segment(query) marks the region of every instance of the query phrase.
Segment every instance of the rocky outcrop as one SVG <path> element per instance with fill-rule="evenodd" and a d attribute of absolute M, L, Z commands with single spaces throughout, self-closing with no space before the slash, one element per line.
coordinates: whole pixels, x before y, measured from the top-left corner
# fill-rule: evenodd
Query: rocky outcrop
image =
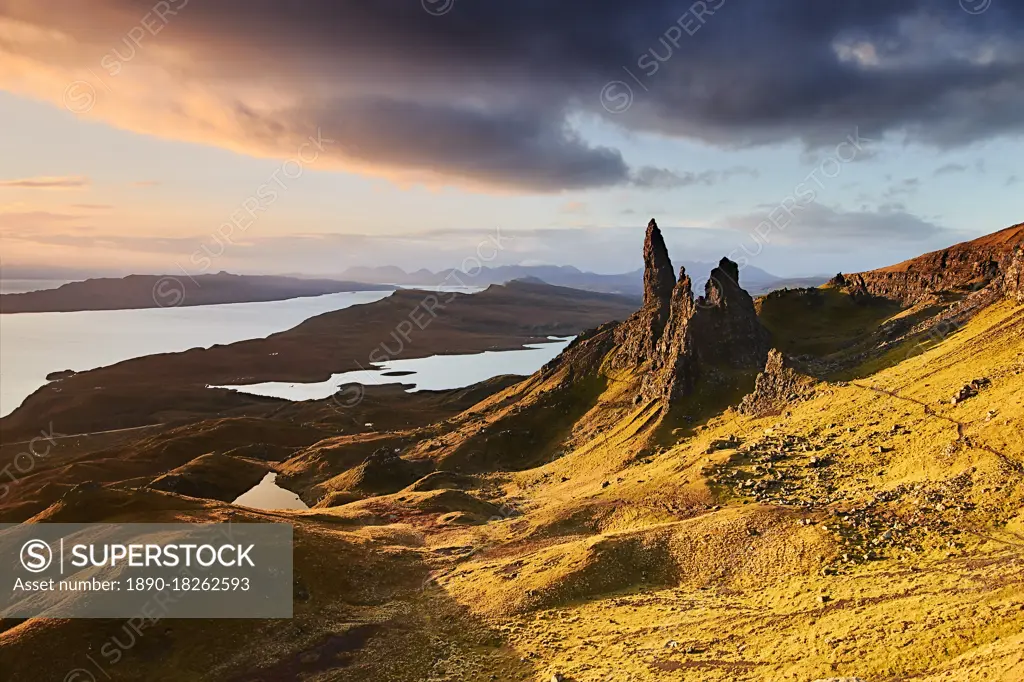
<path fill-rule="evenodd" d="M 687 394 L 692 390 L 698 374 L 697 366 L 698 358 L 692 332 L 691 322 L 697 312 L 696 303 L 693 297 L 691 278 L 685 274 L 685 268 L 681 268 L 678 281 L 674 289 L 669 305 L 669 319 L 665 333 L 659 341 L 656 355 L 651 358 L 652 372 L 647 376 L 641 392 L 646 398 L 670 397 Z"/>
<path fill-rule="evenodd" d="M 1024 247 L 1019 247 L 1008 261 L 1004 276 L 1003 289 L 1006 296 L 1020 303 L 1024 303 Z"/>
<path fill-rule="evenodd" d="M 661 232 L 653 219 L 648 225 L 644 248 L 645 268 L 644 304 L 641 309 L 615 330 L 616 349 L 611 362 L 614 367 L 642 368 L 645 372 L 638 399 L 673 399 L 689 394 L 702 374 L 714 370 L 740 369 L 754 370 L 763 366 L 770 345 L 769 334 L 759 322 L 752 298 L 738 285 L 739 269 L 737 264 L 724 257 L 712 272 L 702 297 L 694 299 L 691 279 L 681 267 L 678 280 L 672 272 L 670 259 Z"/>
<path fill-rule="evenodd" d="M 671 298 L 676 282 L 673 272 L 672 264 L 661 232 L 655 220 L 651 219 L 647 228 L 644 247 L 644 260 L 645 264 L 644 279 L 644 306 L 660 306 Z"/>
<path fill-rule="evenodd" d="M 763 366 L 770 346 L 770 335 L 758 319 L 752 297 L 738 285 L 739 270 L 738 265 L 724 257 L 713 271 L 705 289 L 705 295 L 696 301 L 696 312 L 692 321 L 699 356 L 702 362 L 738 369 L 745 369 Z"/>
<path fill-rule="evenodd" d="M 813 393 L 814 380 L 810 377 L 794 370 L 780 351 L 772 349 L 769 353 L 765 368 L 756 378 L 754 390 L 744 398 L 739 407 L 740 413 L 758 417 L 779 414 L 792 404 L 810 397 Z"/>
<path fill-rule="evenodd" d="M 855 297 L 879 297 L 897 301 L 909 305 L 923 301 L 940 292 L 972 292 L 1003 281 L 1014 258 L 1013 254 L 1024 245 L 1024 224 L 1018 224 L 995 233 L 937 251 L 888 267 L 866 272 L 836 276 L 829 284 L 846 290 Z"/>
<path fill-rule="evenodd" d="M 199 457 L 154 479 L 146 487 L 156 490 L 170 492 L 191 497 L 214 499 L 230 502 L 257 484 L 270 470 L 269 466 L 255 461 L 242 459 L 216 453 L 210 453 Z"/>

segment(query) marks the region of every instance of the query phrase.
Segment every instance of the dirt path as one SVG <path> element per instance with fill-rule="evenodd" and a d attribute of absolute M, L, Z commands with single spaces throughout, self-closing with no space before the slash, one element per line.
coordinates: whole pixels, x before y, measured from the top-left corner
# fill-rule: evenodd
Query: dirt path
<path fill-rule="evenodd" d="M 61 440 L 71 438 L 88 437 L 111 434 L 141 430 L 159 427 L 165 424 L 151 424 L 133 427 L 129 427 L 118 429 L 105 430 L 85 433 L 69 434 L 55 434 L 48 436 L 42 436 L 29 440 L 10 443 L 0 443 L 0 448 L 32 444 L 39 442 L 39 438 L 49 441 Z"/>
<path fill-rule="evenodd" d="M 995 455 L 1019 468 L 1020 464 L 1003 453 L 966 435 L 965 430 L 967 424 L 941 414 L 937 414 L 930 405 L 922 401 L 900 395 L 896 392 L 852 381 L 851 385 L 899 400 L 909 402 L 922 407 L 926 415 L 948 422 L 956 426 L 958 439 L 972 446 Z"/>

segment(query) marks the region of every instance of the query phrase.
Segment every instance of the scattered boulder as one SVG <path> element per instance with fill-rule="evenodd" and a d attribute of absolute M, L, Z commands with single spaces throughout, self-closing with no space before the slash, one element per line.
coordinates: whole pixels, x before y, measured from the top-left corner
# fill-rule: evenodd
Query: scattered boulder
<path fill-rule="evenodd" d="M 729 437 L 722 439 L 716 439 L 711 442 L 705 451 L 706 454 L 711 454 L 717 451 L 737 448 L 740 444 L 740 440 L 734 435 L 730 435 Z"/>
<path fill-rule="evenodd" d="M 991 383 L 989 379 L 984 378 L 974 379 L 969 383 L 964 385 L 951 399 L 951 404 L 955 405 L 977 395 L 982 388 L 986 387 Z"/>

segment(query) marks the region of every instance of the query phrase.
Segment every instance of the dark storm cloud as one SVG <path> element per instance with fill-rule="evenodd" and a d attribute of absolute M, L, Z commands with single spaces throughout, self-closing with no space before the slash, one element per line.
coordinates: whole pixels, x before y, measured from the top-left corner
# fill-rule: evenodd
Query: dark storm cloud
<path fill-rule="evenodd" d="M 799 139 L 809 147 L 832 145 L 856 129 L 869 138 L 893 134 L 944 148 L 1022 131 L 1024 103 L 1024 2 L 994 1 L 982 14 L 968 14 L 956 0 L 860 0 L 854 2 L 731 0 L 629 2 L 606 0 L 310 0 L 288 3 L 271 0 L 95 0 L 0 0 L 0 14 L 55 28 L 89 46 L 108 72 L 137 59 L 175 58 L 167 64 L 183 83 L 212 85 L 234 113 L 235 142 L 276 140 L 320 125 L 326 137 L 337 139 L 345 160 L 386 169 L 404 169 L 490 185 L 549 191 L 654 180 L 653 186 L 682 186 L 657 169 L 631 169 L 618 151 L 581 138 L 574 125 L 580 115 L 597 115 L 630 130 L 696 139 L 731 147 Z M 277 107 L 247 101 L 247 84 L 273 88 L 287 104 Z M 159 26 L 159 33 L 128 41 L 137 25 Z M 32 56 L 52 62 L 68 58 L 62 49 Z"/>
<path fill-rule="evenodd" d="M 588 144 L 565 125 L 559 113 L 531 116 L 520 110 L 496 111 L 444 103 L 427 104 L 389 99 L 340 101 L 312 116 L 340 148 L 353 158 L 376 164 L 428 168 L 435 164 L 442 166 L 447 173 L 487 184 L 505 184 L 538 191 L 548 191 L 552 188 L 569 189 L 620 184 L 628 177 L 629 169 L 618 150 Z"/>

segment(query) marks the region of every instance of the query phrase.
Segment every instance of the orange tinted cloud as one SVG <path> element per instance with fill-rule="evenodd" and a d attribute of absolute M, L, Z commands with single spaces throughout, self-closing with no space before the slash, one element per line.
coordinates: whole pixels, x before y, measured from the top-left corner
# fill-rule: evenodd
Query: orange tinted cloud
<path fill-rule="evenodd" d="M 18 179 L 0 180 L 0 187 L 31 189 L 69 189 L 80 188 L 88 186 L 90 182 L 88 178 L 81 176 L 43 176 Z"/>

